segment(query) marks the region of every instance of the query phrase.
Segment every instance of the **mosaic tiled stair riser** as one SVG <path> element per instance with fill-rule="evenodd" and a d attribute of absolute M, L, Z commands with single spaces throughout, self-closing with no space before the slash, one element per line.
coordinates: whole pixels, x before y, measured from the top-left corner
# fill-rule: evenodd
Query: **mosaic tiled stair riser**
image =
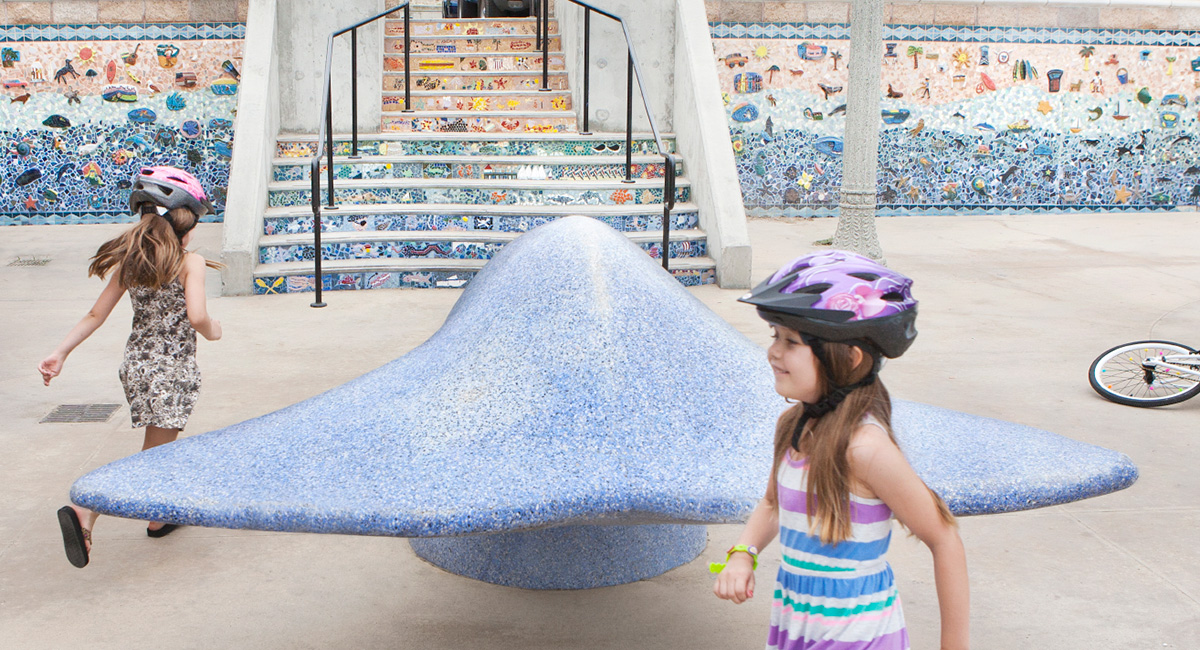
<path fill-rule="evenodd" d="M 523 210 L 511 215 L 495 214 L 487 216 L 450 214 L 373 214 L 368 212 L 356 214 L 339 213 L 322 217 L 322 232 L 415 232 L 448 231 L 526 232 L 568 214 L 529 214 Z M 635 214 L 629 209 L 630 214 L 601 215 L 593 214 L 592 217 L 621 232 L 647 232 L 660 233 L 662 228 L 662 212 L 651 206 L 652 213 Z M 313 225 L 311 212 L 297 216 L 266 218 L 264 235 L 277 235 L 311 233 Z M 696 230 L 699 224 L 697 211 L 684 209 L 673 213 L 670 227 L 673 231 Z"/>
<path fill-rule="evenodd" d="M 105 514 L 194 525 L 265 530 L 410 537 L 417 554 L 450 571 L 500 584 L 534 588 L 592 588 L 650 577 L 692 560 L 705 544 L 702 524 L 742 522 L 762 495 L 776 416 L 787 406 L 775 392 L 764 352 L 709 310 L 624 236 L 591 219 L 569 217 L 534 230 L 504 248 L 466 289 L 438 332 L 415 350 L 353 381 L 275 413 L 147 451 L 100 468 L 76 481 L 72 501 Z M 1005 512 L 1066 502 L 1124 488 L 1136 478 L 1136 469 L 1124 455 L 1019 425 L 898 401 L 895 419 L 898 437 L 917 470 L 958 514 Z"/>
<path fill-rule="evenodd" d="M 1162 210 L 1200 204 L 1200 128 L 1195 107 L 1200 87 L 1200 32 L 1174 31 L 887 25 L 884 30 L 877 202 L 881 214 L 1056 212 Z M 847 24 L 713 23 L 711 29 L 744 199 L 750 214 L 768 216 L 822 216 L 836 214 L 842 177 L 841 156 L 848 78 L 842 58 L 849 50 Z"/>
<path fill-rule="evenodd" d="M 334 174 L 337 179 L 423 178 L 436 180 L 445 178 L 489 180 L 493 179 L 526 180 L 531 177 L 556 180 L 624 180 L 626 165 L 601 159 L 592 161 L 578 159 L 570 161 L 522 160 L 511 156 L 502 160 L 483 157 L 472 157 L 457 161 L 443 158 L 420 162 L 409 162 L 405 159 L 365 163 L 357 161 L 335 161 Z M 630 177 L 637 179 L 663 178 L 665 166 L 661 158 L 640 157 L 631 167 Z M 310 164 L 285 165 L 275 164 L 273 176 L 274 181 L 310 181 L 312 168 Z"/>
<path fill-rule="evenodd" d="M 0 169 L 0 225 L 129 222 L 128 199 L 133 174 L 144 165 L 172 165 L 193 172 L 209 190 L 218 214 L 205 217 L 204 221 L 221 221 L 228 182 L 244 25 L 239 23 L 199 24 L 0 26 L 0 73 L 7 101 L 0 100 L 0 135 L 9 159 Z"/>

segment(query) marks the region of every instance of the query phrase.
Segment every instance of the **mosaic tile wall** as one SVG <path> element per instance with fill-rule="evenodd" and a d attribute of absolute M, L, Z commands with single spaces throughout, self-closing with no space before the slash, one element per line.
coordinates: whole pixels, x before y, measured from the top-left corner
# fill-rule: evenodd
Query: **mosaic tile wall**
<path fill-rule="evenodd" d="M 1200 203 L 1200 32 L 1178 31 L 887 25 L 884 30 L 878 187 L 879 214 L 923 214 L 971 211 L 1000 212 L 1157 210 Z M 747 213 L 758 216 L 824 216 L 836 214 L 840 187 L 849 47 L 848 24 L 711 23 L 713 41 Z"/>
<path fill-rule="evenodd" d="M 0 136 L 5 160 L 0 172 L 0 225 L 131 222 L 127 207 L 132 175 L 144 165 L 170 165 L 186 169 L 201 179 L 219 213 L 204 220 L 221 222 L 228 182 L 244 30 L 243 23 L 205 23 L 197 24 L 61 25 L 22 26 L 0 25 L 0 78 L 7 101 L 0 100 Z"/>

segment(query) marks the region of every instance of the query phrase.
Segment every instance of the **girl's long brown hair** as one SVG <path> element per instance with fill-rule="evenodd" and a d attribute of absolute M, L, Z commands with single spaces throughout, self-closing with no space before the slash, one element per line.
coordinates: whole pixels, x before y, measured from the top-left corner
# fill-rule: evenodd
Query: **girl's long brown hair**
<path fill-rule="evenodd" d="M 891 426 L 891 404 L 888 391 L 880 380 L 876 379 L 873 383 L 854 389 L 833 411 L 807 424 L 795 450 L 807 459 L 808 484 L 806 488 L 809 532 L 818 534 L 824 544 L 835 544 L 851 537 L 850 494 L 851 474 L 847 453 L 852 438 L 867 414 L 873 415 L 883 427 L 892 443 L 896 443 Z M 863 354 L 860 362 L 855 364 L 852 345 L 824 341 L 824 351 L 830 367 L 820 363 L 819 384 L 822 394 L 828 393 L 831 385 L 846 386 L 861 380 L 870 372 L 875 361 L 870 354 Z M 774 444 L 774 456 L 767 498 L 778 507 L 777 476 L 780 463 L 791 446 L 794 430 L 804 411 L 804 403 L 798 403 L 783 413 L 777 422 Z M 954 525 L 954 518 L 940 496 L 929 490 L 940 516 L 948 524 Z"/>
<path fill-rule="evenodd" d="M 143 204 L 143 211 L 139 222 L 117 237 L 102 244 L 89 265 L 89 277 L 95 275 L 103 279 L 110 271 L 117 269 L 121 285 L 125 287 L 142 286 L 157 289 L 177 278 L 183 270 L 185 253 L 181 240 L 196 226 L 197 216 L 187 208 L 176 208 L 169 211 L 165 217 L 158 215 L 152 204 Z M 206 265 L 212 268 L 222 268 L 218 263 L 206 261 Z"/>

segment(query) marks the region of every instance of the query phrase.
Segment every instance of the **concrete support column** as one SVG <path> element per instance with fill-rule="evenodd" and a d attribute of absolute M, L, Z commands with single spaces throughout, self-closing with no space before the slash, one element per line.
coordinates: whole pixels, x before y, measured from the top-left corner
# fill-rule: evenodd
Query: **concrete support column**
<path fill-rule="evenodd" d="M 851 251 L 882 261 L 882 251 L 878 241 L 874 222 L 875 216 L 880 110 L 881 47 L 883 28 L 884 0 L 853 0 L 851 8 L 850 35 L 850 51 L 848 65 L 849 81 L 843 163 L 843 184 L 841 189 L 840 214 L 833 244 L 837 248 Z"/>

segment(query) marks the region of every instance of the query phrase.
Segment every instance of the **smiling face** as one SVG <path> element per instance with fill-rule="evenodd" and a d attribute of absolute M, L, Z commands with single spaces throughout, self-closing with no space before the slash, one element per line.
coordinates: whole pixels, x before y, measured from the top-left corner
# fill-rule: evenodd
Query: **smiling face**
<path fill-rule="evenodd" d="M 772 325 L 774 342 L 768 349 L 768 360 L 774 373 L 775 389 L 781 396 L 811 404 L 819 401 L 822 393 L 820 383 L 818 361 L 811 348 L 803 342 L 798 332 L 780 325 Z"/>

